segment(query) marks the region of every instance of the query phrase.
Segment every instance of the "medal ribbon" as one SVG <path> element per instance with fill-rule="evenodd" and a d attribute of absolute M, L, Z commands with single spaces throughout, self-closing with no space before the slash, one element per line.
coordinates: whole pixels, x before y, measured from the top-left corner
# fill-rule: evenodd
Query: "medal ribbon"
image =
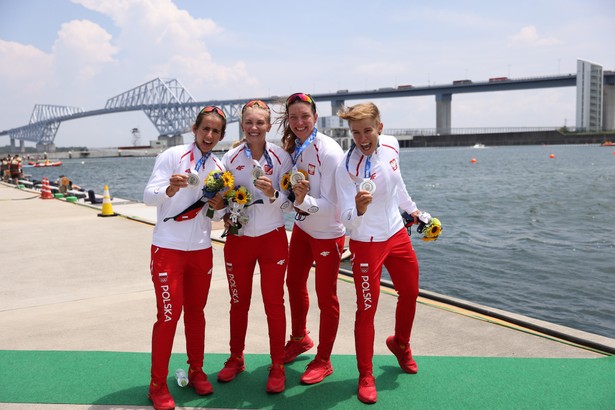
<path fill-rule="evenodd" d="M 312 133 L 300 147 L 295 146 L 295 148 L 292 159 L 293 165 L 293 170 L 297 172 L 296 163 L 299 157 L 306 148 L 312 143 L 315 138 L 318 131 L 316 127 L 314 127 L 314 129 Z"/>
<path fill-rule="evenodd" d="M 269 169 L 273 169 L 273 162 L 267 150 L 267 149 L 266 145 L 263 153 L 265 157 L 266 162 L 269 167 Z M 246 143 L 245 146 L 245 152 L 247 157 L 253 161 L 254 161 L 255 165 L 260 167 L 260 165 L 258 161 L 253 159 L 251 150 L 250 149 Z"/>
<path fill-rule="evenodd" d="M 194 167 L 194 169 L 198 172 L 200 168 L 204 167 L 205 164 L 207 160 L 211 155 L 213 151 L 208 151 L 210 152 L 205 153 L 198 161 Z M 196 143 L 193 143 L 193 146 L 190 152 L 190 168 L 192 168 L 195 162 L 194 157 L 194 148 L 196 145 Z"/>
<path fill-rule="evenodd" d="M 364 179 L 371 179 L 371 155 L 367 157 L 366 156 L 366 161 L 364 167 Z M 347 154 L 346 159 L 346 168 L 348 172 L 352 175 L 349 170 L 349 163 L 350 157 L 352 153 L 356 147 L 356 144 L 353 143 Z"/>

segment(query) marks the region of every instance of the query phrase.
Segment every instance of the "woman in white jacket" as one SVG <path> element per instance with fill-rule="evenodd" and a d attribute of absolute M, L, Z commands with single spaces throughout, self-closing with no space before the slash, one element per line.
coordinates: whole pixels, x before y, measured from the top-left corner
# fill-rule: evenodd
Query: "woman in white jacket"
<path fill-rule="evenodd" d="M 166 384 L 169 362 L 177 324 L 183 309 L 187 352 L 189 368 L 188 375 L 189 383 L 199 395 L 212 394 L 213 388 L 202 368 L 204 359 L 205 323 L 204 310 L 212 277 L 213 257 L 211 242 L 211 219 L 205 215 L 205 210 L 210 206 L 217 210 L 225 209 L 222 196 L 218 194 L 208 201 L 203 196 L 203 182 L 212 170 L 224 170 L 222 163 L 212 153 L 213 148 L 224 137 L 226 126 L 226 115 L 219 107 L 207 106 L 200 111 L 192 128 L 195 137 L 193 142 L 186 145 L 171 147 L 159 155 L 144 193 L 145 205 L 157 206 L 157 222 L 153 232 L 150 269 L 155 291 L 157 308 L 157 320 L 153 326 L 151 380 L 148 396 L 156 409 L 171 409 L 176 406 Z"/>
<path fill-rule="evenodd" d="M 227 152 L 222 159 L 225 168 L 234 175 L 235 186 L 244 186 L 252 197 L 252 201 L 241 210 L 241 228 L 228 234 L 224 250 L 225 264 L 230 296 L 230 357 L 218 374 L 218 381 L 229 382 L 245 370 L 244 353 L 255 268 L 259 264 L 262 298 L 267 318 L 271 363 L 266 389 L 270 393 L 279 393 L 285 390 L 285 372 L 283 360 L 286 323 L 284 300 L 284 280 L 288 258 L 288 241 L 284 224 L 284 213 L 293 209 L 286 195 L 280 191 L 281 177 L 291 169 L 291 158 L 281 147 L 266 141 L 266 136 L 271 127 L 271 111 L 267 104 L 259 100 L 252 100 L 242 108 L 240 125 L 244 135 L 244 142 Z"/>
<path fill-rule="evenodd" d="M 295 221 L 290 241 L 287 283 L 291 316 L 292 334 L 285 347 L 284 363 L 288 363 L 314 346 L 307 329 L 307 317 L 310 303 L 307 282 L 312 266 L 315 262 L 315 288 L 320 312 L 318 345 L 315 357 L 307 366 L 300 379 L 303 384 L 317 384 L 333 373 L 333 366 L 330 359 L 339 324 L 340 311 L 337 293 L 337 279 L 344 246 L 345 234 L 336 200 L 335 175 L 337 165 L 343 157 L 343 151 L 337 142 L 330 137 L 319 132 L 316 126 L 317 117 L 316 105 L 310 94 L 296 93 L 287 98 L 281 124 L 283 130 L 282 145 L 291 156 L 293 164 L 293 174 L 297 179 L 291 175 L 293 204 L 296 211 Z"/>
<path fill-rule="evenodd" d="M 408 373 L 416 373 L 418 369 L 410 349 L 410 335 L 415 314 L 419 280 L 418 262 L 400 213 L 400 208 L 415 217 L 420 213 L 407 191 L 400 172 L 398 140 L 394 137 L 381 134 L 383 126 L 378 109 L 372 102 L 340 109 L 337 116 L 348 121 L 354 143 L 338 166 L 336 173 L 337 191 L 342 220 L 350 237 L 349 244 L 357 301 L 357 308 L 355 320 L 355 342 L 359 374 L 358 397 L 364 403 L 374 403 L 378 400 L 373 373 L 374 318 L 379 299 L 381 274 L 383 265 L 387 268 L 398 296 L 395 318 L 395 333 L 387 338 L 387 346 L 395 355 L 401 368 Z"/>

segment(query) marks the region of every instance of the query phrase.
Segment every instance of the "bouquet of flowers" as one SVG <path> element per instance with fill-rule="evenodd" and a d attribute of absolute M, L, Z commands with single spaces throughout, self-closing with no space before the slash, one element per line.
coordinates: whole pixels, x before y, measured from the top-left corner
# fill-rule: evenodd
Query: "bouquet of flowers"
<path fill-rule="evenodd" d="M 425 212 L 421 212 L 418 216 L 418 224 L 416 232 L 424 235 L 420 238 L 424 241 L 428 242 L 438 240 L 443 228 L 439 219 Z M 404 211 L 402 214 L 403 219 L 409 235 L 411 234 L 411 226 L 415 223 L 414 219 L 411 215 Z"/>
<path fill-rule="evenodd" d="M 253 201 L 252 195 L 245 186 L 235 186 L 235 187 L 225 192 L 224 197 L 228 205 L 230 212 L 229 220 L 230 226 L 227 233 L 238 235 L 240 230 L 248 221 L 248 217 L 242 212 L 244 208 L 257 203 L 262 203 L 262 200 Z"/>
<path fill-rule="evenodd" d="M 232 188 L 234 183 L 234 177 L 230 171 L 212 170 L 208 175 L 204 182 L 203 190 L 203 196 L 208 199 L 212 199 L 216 194 L 218 192 L 225 188 Z M 209 205 L 206 215 L 211 218 L 213 217 L 214 213 L 214 209 Z"/>
<path fill-rule="evenodd" d="M 416 232 L 423 233 L 423 237 L 421 239 L 426 242 L 433 241 L 437 240 L 441 233 L 442 229 L 441 223 L 438 218 L 432 217 L 429 222 L 425 226 L 422 232 L 418 231 L 418 227 Z"/>

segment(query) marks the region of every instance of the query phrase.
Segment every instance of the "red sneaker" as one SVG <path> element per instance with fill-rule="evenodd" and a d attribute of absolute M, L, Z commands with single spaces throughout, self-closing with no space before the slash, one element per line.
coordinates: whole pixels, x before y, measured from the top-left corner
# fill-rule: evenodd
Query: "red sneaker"
<path fill-rule="evenodd" d="M 148 393 L 148 398 L 152 401 L 154 409 L 159 410 L 171 410 L 175 409 L 175 403 L 169 391 L 166 383 L 157 384 L 151 381 Z"/>
<path fill-rule="evenodd" d="M 213 393 L 213 388 L 211 384 L 208 380 L 207 375 L 200 369 L 194 369 L 190 368 L 188 375 L 189 383 L 188 385 L 193 387 L 196 393 L 200 395 L 208 395 Z"/>
<path fill-rule="evenodd" d="M 376 403 L 377 399 L 377 392 L 375 384 L 375 380 L 372 373 L 370 372 L 364 374 L 360 376 L 358 386 L 358 399 L 362 402 L 367 404 L 371 404 Z"/>
<path fill-rule="evenodd" d="M 217 377 L 218 381 L 225 382 L 229 382 L 233 380 L 237 375 L 245 370 L 244 359 L 243 354 L 241 357 L 237 357 L 231 356 L 225 363 L 224 367 L 219 372 Z"/>
<path fill-rule="evenodd" d="M 290 339 L 286 344 L 284 350 L 284 358 L 283 360 L 285 364 L 290 362 L 294 360 L 297 356 L 307 351 L 313 347 L 314 343 L 307 333 L 303 337 L 297 338 L 291 335 Z"/>
<path fill-rule="evenodd" d="M 324 361 L 317 357 L 307 365 L 306 370 L 303 374 L 300 380 L 302 384 L 315 384 L 321 382 L 326 377 L 333 373 L 333 368 L 331 364 L 330 360 Z"/>
<path fill-rule="evenodd" d="M 279 393 L 285 390 L 285 370 L 283 364 L 277 364 L 273 363 L 270 369 L 266 390 L 269 393 Z"/>
<path fill-rule="evenodd" d="M 400 366 L 406 373 L 415 374 L 418 372 L 418 365 L 412 357 L 412 355 L 409 342 L 405 347 L 401 346 L 396 340 L 395 336 L 390 336 L 386 339 L 386 343 L 389 349 L 396 357 Z"/>

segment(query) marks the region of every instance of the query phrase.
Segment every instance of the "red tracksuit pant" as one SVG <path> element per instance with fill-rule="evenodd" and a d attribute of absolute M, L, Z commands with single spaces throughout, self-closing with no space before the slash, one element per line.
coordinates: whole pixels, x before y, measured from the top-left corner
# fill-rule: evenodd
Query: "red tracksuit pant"
<path fill-rule="evenodd" d="M 320 311 L 319 340 L 317 354 L 321 360 L 328 360 L 331 354 L 338 329 L 340 312 L 337 294 L 337 281 L 339 272 L 341 256 L 343 252 L 345 237 L 329 239 L 315 239 L 296 225 L 294 225 L 290 242 L 288 271 L 286 281 L 289 294 L 289 300 L 292 323 L 292 335 L 297 337 L 307 334 L 307 316 L 310 303 L 307 286 L 308 276 L 314 262 L 316 262 L 315 275 L 315 287 Z"/>
<path fill-rule="evenodd" d="M 357 300 L 357 308 L 355 320 L 355 341 L 358 369 L 360 374 L 371 372 L 373 367 L 372 363 L 375 333 L 374 326 L 374 319 L 380 295 L 380 282 L 383 264 L 388 271 L 398 296 L 395 315 L 395 334 L 400 344 L 409 342 L 416 309 L 416 301 L 419 291 L 419 271 L 418 262 L 405 227 L 384 242 L 363 242 L 350 240 L 349 245 L 352 256 L 352 268 Z"/>
<path fill-rule="evenodd" d="M 155 290 L 157 310 L 157 320 L 153 326 L 152 339 L 152 362 L 151 373 L 152 381 L 165 384 L 167 376 L 170 357 L 177 324 L 183 309 L 187 356 L 190 367 L 202 368 L 204 359 L 205 325 L 204 308 L 207 300 L 212 276 L 213 256 L 211 247 L 203 250 L 191 251 L 183 251 L 168 249 L 152 246 L 150 271 Z"/>
<path fill-rule="evenodd" d="M 260 282 L 263 302 L 267 319 L 270 344 L 270 352 L 272 363 L 283 363 L 286 323 L 284 300 L 284 279 L 286 271 L 288 256 L 288 242 L 284 226 L 266 234 L 256 237 L 229 235 L 224 248 L 225 264 L 230 296 L 230 352 L 232 356 L 238 357 L 243 354 L 248 323 L 248 316 L 251 300 L 254 271 L 257 261 L 260 269 Z"/>

